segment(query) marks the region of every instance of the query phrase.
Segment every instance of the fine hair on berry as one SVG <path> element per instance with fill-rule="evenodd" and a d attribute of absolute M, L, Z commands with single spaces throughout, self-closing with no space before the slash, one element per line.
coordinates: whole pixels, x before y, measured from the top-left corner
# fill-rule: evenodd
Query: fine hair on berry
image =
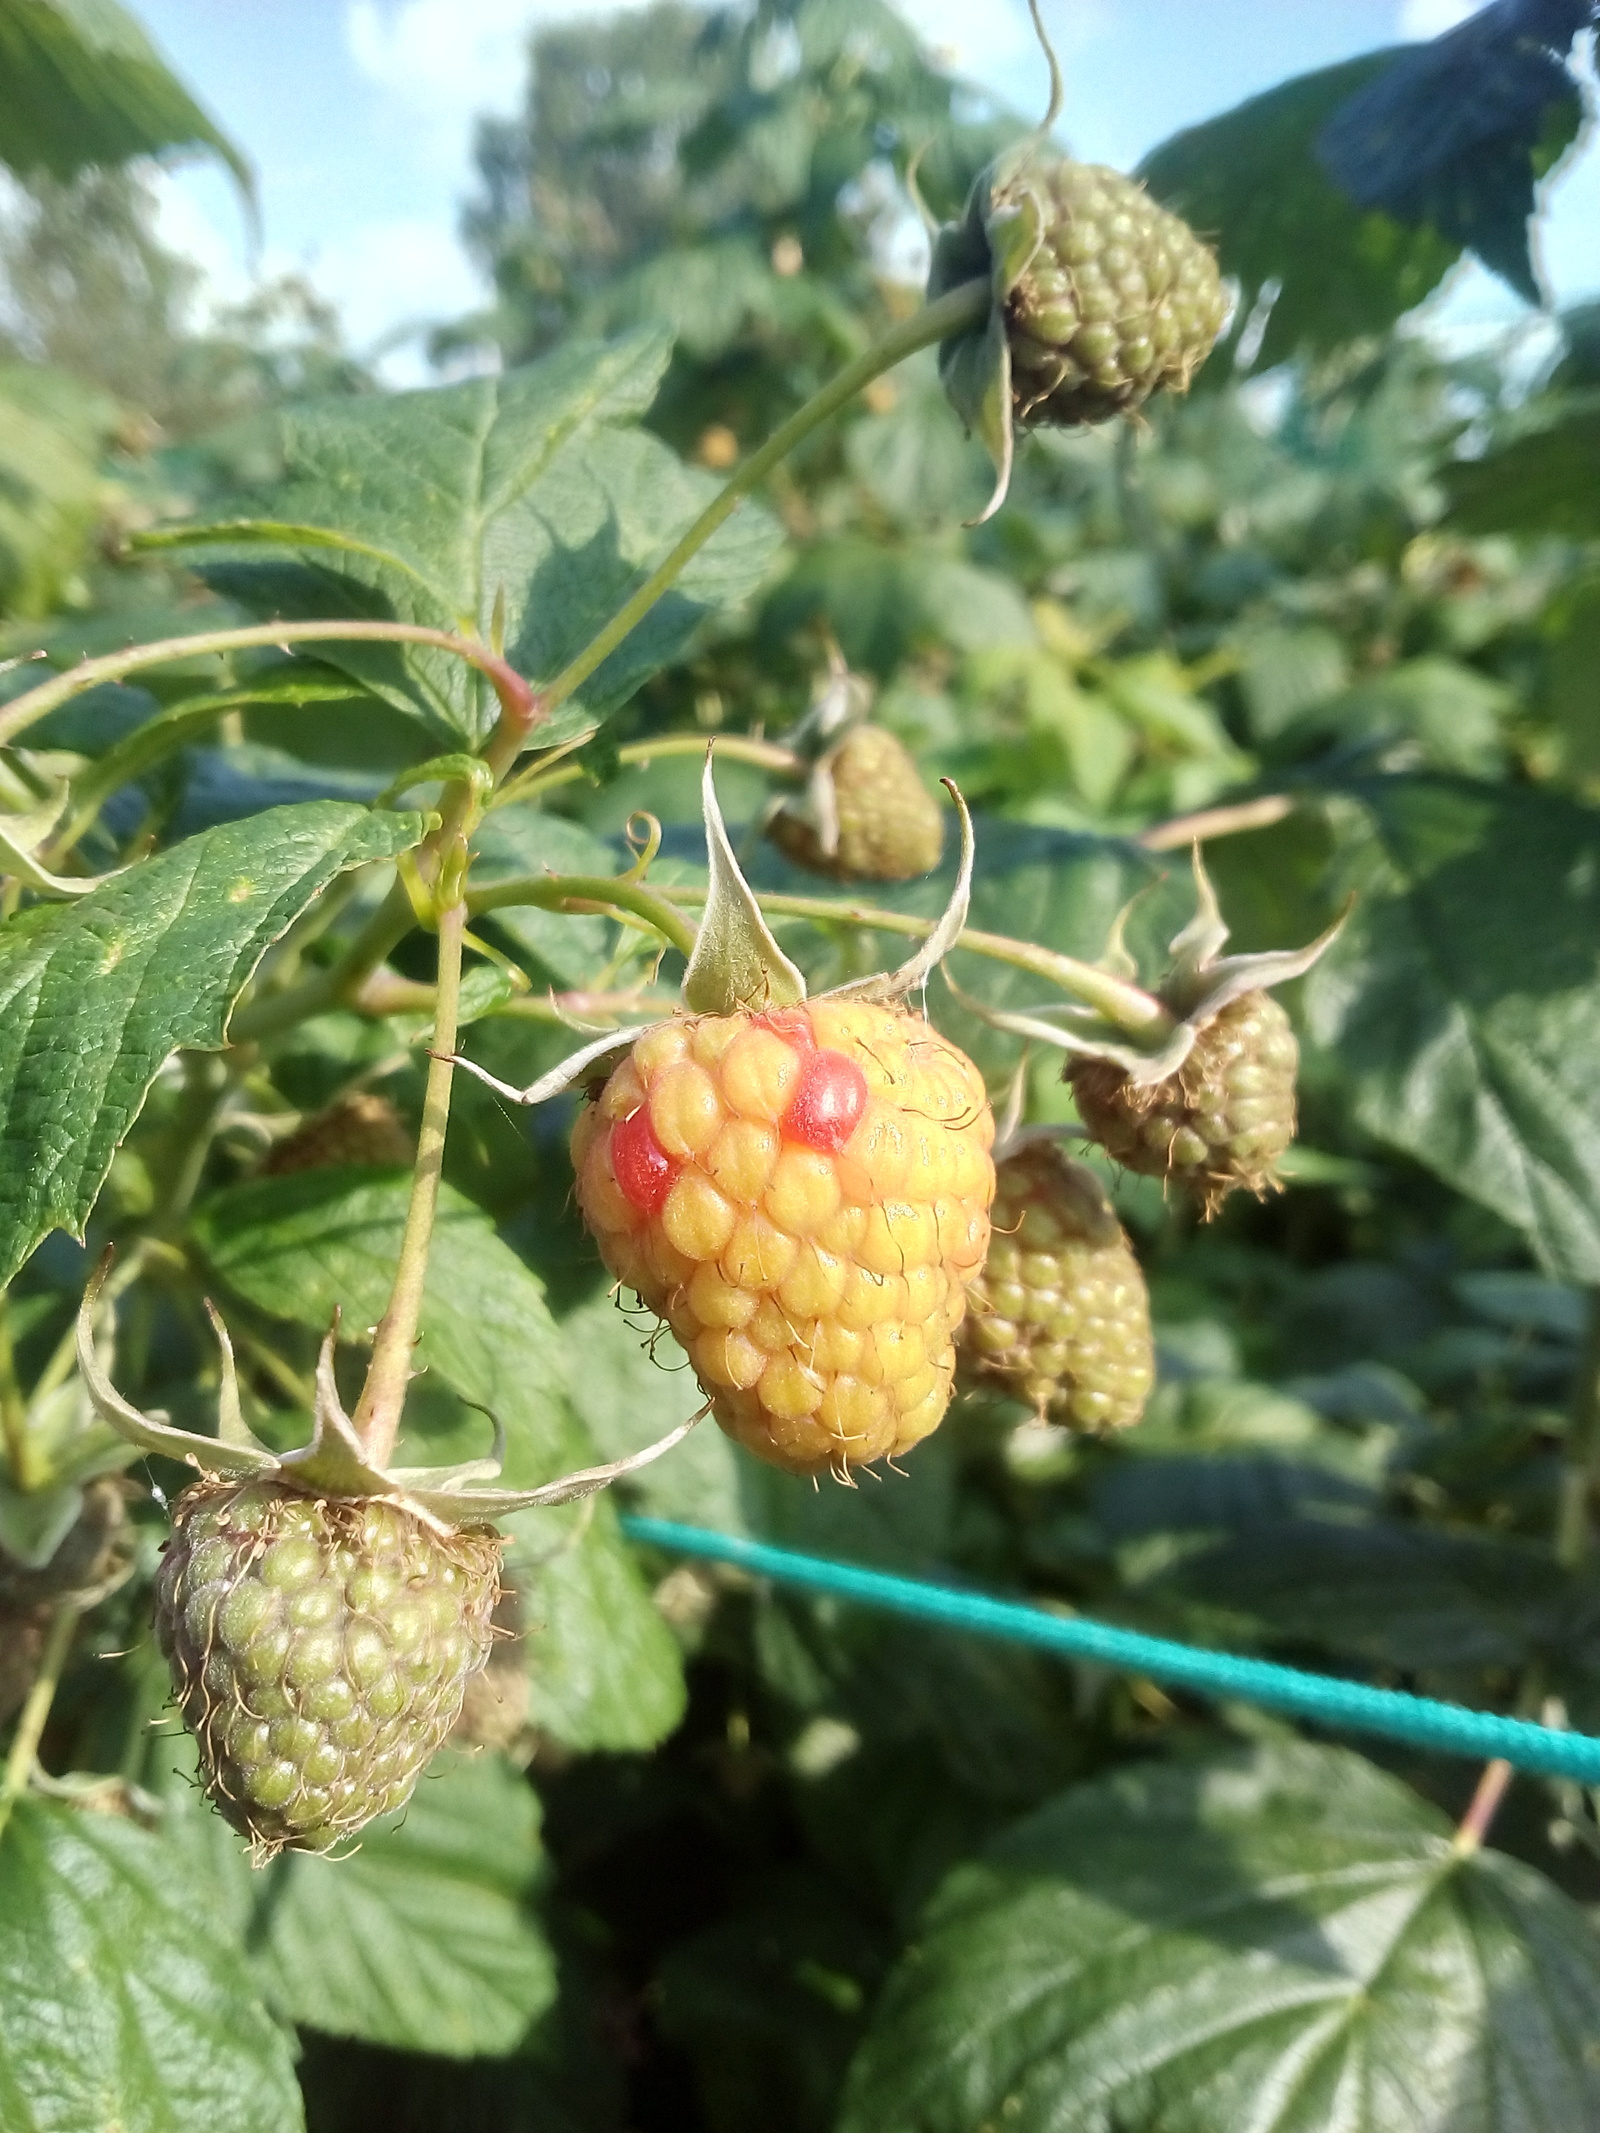
<path fill-rule="evenodd" d="M 249 1839 L 258 1862 L 287 1847 L 321 1852 L 408 1799 L 423 1768 L 457 1722 L 467 1682 L 488 1658 L 499 1580 L 501 1539 L 483 1527 L 452 1530 L 396 1499 L 316 1496 L 272 1479 L 198 1481 L 180 1497 L 157 1584 L 157 1628 L 182 1712 L 199 1745 L 202 1783 L 224 1818 Z"/>
<path fill-rule="evenodd" d="M 938 1426 L 948 1403 L 968 1285 L 987 1250 L 994 1124 L 978 1069 L 920 1016 L 898 1006 L 828 998 L 784 1011 L 676 1017 L 644 1034 L 579 1115 L 572 1142 L 580 1206 L 611 1273 L 665 1319 L 688 1354 L 720 1426 L 760 1457 L 799 1474 L 837 1473 L 901 1453 Z"/>

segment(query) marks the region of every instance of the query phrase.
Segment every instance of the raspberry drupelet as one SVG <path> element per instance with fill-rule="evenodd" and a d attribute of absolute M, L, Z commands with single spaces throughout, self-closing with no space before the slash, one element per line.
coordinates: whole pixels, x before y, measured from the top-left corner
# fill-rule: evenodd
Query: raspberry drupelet
<path fill-rule="evenodd" d="M 798 1474 L 847 1470 L 905 1450 L 935 1429 L 947 1408 L 954 1371 L 953 1336 L 965 1313 L 967 1286 L 984 1263 L 994 1185 L 992 1116 L 978 1069 L 920 1016 L 901 1007 L 836 996 L 775 1012 L 677 1017 L 645 1033 L 580 1114 L 572 1140 L 580 1206 L 610 1272 L 666 1320 L 689 1355 L 719 1425 L 758 1456 Z"/>

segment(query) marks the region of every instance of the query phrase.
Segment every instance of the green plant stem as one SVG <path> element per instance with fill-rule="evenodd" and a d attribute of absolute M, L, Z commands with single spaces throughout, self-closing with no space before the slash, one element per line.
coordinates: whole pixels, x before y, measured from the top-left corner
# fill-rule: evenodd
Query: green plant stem
<path fill-rule="evenodd" d="M 616 752 L 619 764 L 648 766 L 654 759 L 684 756 L 703 757 L 709 741 L 714 739 L 718 761 L 744 762 L 780 775 L 800 776 L 806 767 L 798 756 L 783 746 L 751 736 L 679 732 L 625 745 Z M 590 774 L 577 761 L 563 761 L 544 771 L 536 765 L 500 789 L 497 805 L 524 799 L 583 779 Z"/>
<path fill-rule="evenodd" d="M 349 1003 L 397 945 L 416 926 L 416 916 L 403 883 L 396 881 L 379 907 L 333 963 L 278 993 L 247 1003 L 235 1013 L 229 1027 L 229 1044 L 241 1045 L 278 1032 L 312 1016 Z"/>
<path fill-rule="evenodd" d="M 501 724 L 516 726 L 525 735 L 541 711 L 530 685 L 499 655 L 476 639 L 421 625 L 376 621 L 289 621 L 208 632 L 158 641 L 86 660 L 0 708 L 0 745 L 81 691 L 146 668 L 239 650 L 283 647 L 296 643 L 355 641 L 424 644 L 458 654 L 483 673 L 493 686 L 501 706 Z"/>
<path fill-rule="evenodd" d="M 1555 1550 L 1558 1563 L 1571 1570 L 1580 1566 L 1588 1552 L 1591 1540 L 1589 1507 L 1600 1457 L 1600 1287 L 1588 1288 L 1585 1329 L 1571 1400 L 1558 1503 Z"/>
<path fill-rule="evenodd" d="M 1502 1758 L 1494 1758 L 1485 1764 L 1472 1799 L 1455 1833 L 1452 1848 L 1459 1857 L 1469 1856 L 1481 1847 L 1487 1837 L 1494 1818 L 1514 1775 L 1513 1766 Z"/>
<path fill-rule="evenodd" d="M 1140 988 L 1105 971 L 1037 945 L 970 928 L 959 934 L 955 947 L 1029 972 L 1056 986 L 1126 1030 L 1149 1036 L 1165 1035 L 1176 1025 L 1163 1004 Z M 863 905 L 837 905 L 825 898 L 763 893 L 760 899 L 764 913 L 887 931 L 913 937 L 926 937 L 937 921 Z M 707 891 L 698 887 L 669 887 L 661 893 L 674 902 L 695 905 L 703 902 Z"/>
<path fill-rule="evenodd" d="M 37 1479 L 28 1441 L 26 1404 L 17 1381 L 5 1292 L 0 1290 L 0 1433 L 13 1487 L 22 1493 L 34 1486 Z"/>
<path fill-rule="evenodd" d="M 539 710 L 548 715 L 573 695 L 671 587 L 684 568 L 740 504 L 809 432 L 830 418 L 878 376 L 920 349 L 946 340 L 984 316 L 993 297 L 988 279 L 978 279 L 957 287 L 915 313 L 855 359 L 789 418 L 740 468 L 659 565 L 590 642 L 539 694 Z"/>
<path fill-rule="evenodd" d="M 555 910 L 611 905 L 643 917 L 686 955 L 692 951 L 694 935 L 672 905 L 702 905 L 707 892 L 701 887 L 669 887 L 658 893 L 613 878 L 552 876 L 514 878 L 472 893 L 467 902 L 474 917 L 497 908 L 528 904 Z M 969 928 L 961 933 L 955 947 L 1028 971 L 1069 994 L 1129 1031 L 1152 1036 L 1164 1034 L 1174 1026 L 1167 1010 L 1155 997 L 1107 972 L 1042 947 Z M 924 938 L 936 921 L 868 906 L 837 904 L 827 899 L 763 893 L 761 905 L 766 913 Z"/>
<path fill-rule="evenodd" d="M 468 913 L 458 895 L 440 913 L 434 1034 L 409 1205 L 396 1274 L 389 1302 L 376 1334 L 372 1359 L 353 1418 L 373 1465 L 387 1466 L 398 1432 L 420 1319 L 429 1247 L 437 1206 L 454 1071 L 450 1057 L 456 1050 L 463 938 Z M 448 846 L 441 855 L 447 865 L 451 856 Z"/>
<path fill-rule="evenodd" d="M 69 1599 L 59 1602 L 53 1611 L 38 1673 L 23 1706 L 0 1782 L 0 1838 L 4 1833 L 17 1800 L 26 1792 L 34 1766 L 40 1741 L 83 1608 L 80 1602 Z"/>
<path fill-rule="evenodd" d="M 209 1053 L 190 1053 L 183 1056 L 183 1091 L 164 1141 L 164 1173 L 159 1186 L 152 1228 L 157 1234 L 171 1236 L 180 1230 L 200 1184 L 228 1087 L 228 1073 L 221 1060 Z"/>
<path fill-rule="evenodd" d="M 671 1016 L 677 997 L 653 997 L 633 991 L 574 992 L 541 994 L 519 993 L 480 1011 L 481 1019 L 524 1019 L 569 1029 L 582 1026 L 586 1018 L 646 1015 L 658 1020 Z M 423 981 L 408 980 L 387 972 L 378 972 L 349 1004 L 354 1012 L 376 1019 L 409 1014 L 434 1016 L 437 996 L 436 986 Z"/>
<path fill-rule="evenodd" d="M 467 909 L 474 918 L 506 906 L 532 906 L 558 911 L 585 910 L 610 907 L 640 917 L 686 957 L 694 951 L 695 931 L 665 897 L 638 884 L 610 877 L 554 876 L 518 877 L 474 891 L 467 898 Z"/>

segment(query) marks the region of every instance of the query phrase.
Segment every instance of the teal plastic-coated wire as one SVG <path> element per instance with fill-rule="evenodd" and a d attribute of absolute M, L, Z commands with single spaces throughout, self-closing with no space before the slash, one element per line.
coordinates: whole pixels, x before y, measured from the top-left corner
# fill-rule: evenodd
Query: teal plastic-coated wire
<path fill-rule="evenodd" d="M 1600 1738 L 1549 1728 L 1536 1723 L 1289 1668 L 1284 1665 L 1195 1647 L 1078 1617 L 1064 1617 L 1028 1605 L 862 1567 L 671 1521 L 630 1515 L 620 1521 L 627 1536 L 638 1542 L 737 1566 L 753 1575 L 966 1631 L 1009 1639 L 1221 1698 L 1241 1700 L 1341 1729 L 1379 1734 L 1426 1748 L 1474 1758 L 1500 1758 L 1526 1771 L 1600 1785 Z"/>

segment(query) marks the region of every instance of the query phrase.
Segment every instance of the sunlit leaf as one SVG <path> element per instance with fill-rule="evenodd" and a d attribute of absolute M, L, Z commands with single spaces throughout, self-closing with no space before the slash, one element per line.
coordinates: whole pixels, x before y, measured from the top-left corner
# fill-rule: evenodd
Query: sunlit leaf
<path fill-rule="evenodd" d="M 215 1916 L 206 1879 L 186 1873 L 178 1849 L 126 1820 L 25 1799 L 17 1803 L 0 1848 L 0 2124 L 17 2133 L 171 2133 L 175 2127 L 203 2126 L 218 2133 L 292 2133 L 304 2123 L 288 2039 L 265 2012 L 238 1946 Z"/>
<path fill-rule="evenodd" d="M 1568 2133 L 1600 2112 L 1600 2068 L 1586 2047 L 1600 1976 L 1600 1943 L 1582 1910 L 1525 1865 L 1493 1852 L 1457 1853 L 1442 1818 L 1393 1779 L 1348 1752 L 1297 1746 L 1234 1756 L 1206 1767 L 1134 1766 L 1064 1795 L 998 1839 L 945 1882 L 881 2000 L 851 2074 L 840 2133 L 976 2133 L 989 2126 L 1041 2133 L 1225 2133 L 1267 2124 L 1277 2133 L 1416 2133 L 1423 2127 L 1493 2133 Z"/>
<path fill-rule="evenodd" d="M 425 825 L 417 815 L 376 814 L 350 803 L 315 802 L 272 810 L 205 833 L 135 866 L 80 900 L 32 907 L 0 927 L 0 1279 L 8 1279 L 48 1230 L 63 1226 L 78 1234 L 104 1180 L 113 1152 L 137 1116 L 161 1063 L 178 1047 L 219 1049 L 231 1009 L 265 951 L 332 880 L 349 868 L 393 856 L 419 841 Z"/>

